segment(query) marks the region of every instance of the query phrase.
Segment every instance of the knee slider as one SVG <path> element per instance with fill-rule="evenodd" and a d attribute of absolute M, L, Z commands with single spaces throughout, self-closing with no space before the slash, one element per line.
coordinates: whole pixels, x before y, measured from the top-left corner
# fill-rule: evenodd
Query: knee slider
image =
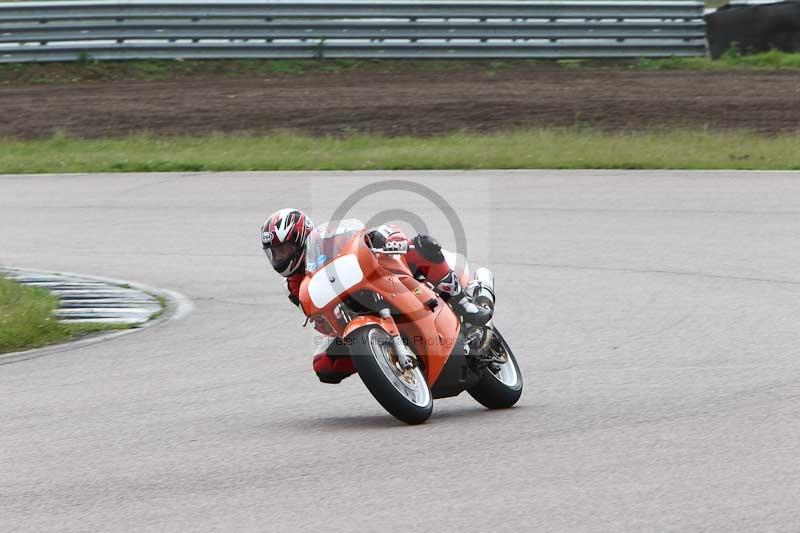
<path fill-rule="evenodd" d="M 441 263 L 445 261 L 445 259 L 442 253 L 440 243 L 435 239 L 427 235 L 419 234 L 414 237 L 413 241 L 415 248 L 423 258 L 434 263 Z"/>

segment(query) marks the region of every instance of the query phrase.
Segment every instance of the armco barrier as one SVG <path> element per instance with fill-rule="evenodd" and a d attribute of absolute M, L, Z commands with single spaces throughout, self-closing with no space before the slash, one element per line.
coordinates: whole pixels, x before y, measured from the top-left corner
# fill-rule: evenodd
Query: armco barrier
<path fill-rule="evenodd" d="M 310 1 L 134 1 L 68 1 L 0 3 L 0 62 L 139 59 L 158 58 L 481 58 L 601 58 L 694 56 L 705 55 L 705 31 L 702 1 L 580 1 L 558 2 L 534 1 L 336 1 L 330 2 Z"/>

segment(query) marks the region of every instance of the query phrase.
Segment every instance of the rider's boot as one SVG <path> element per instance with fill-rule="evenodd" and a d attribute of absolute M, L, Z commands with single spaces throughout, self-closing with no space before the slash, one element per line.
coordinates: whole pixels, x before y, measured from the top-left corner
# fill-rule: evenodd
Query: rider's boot
<path fill-rule="evenodd" d="M 351 358 L 345 350 L 344 343 L 338 342 L 334 339 L 328 339 L 328 341 L 322 344 L 317 350 L 313 357 L 313 368 L 319 380 L 324 383 L 337 384 L 347 377 L 355 373 L 356 371 Z"/>
<path fill-rule="evenodd" d="M 493 312 L 491 309 L 477 305 L 467 294 L 464 290 L 456 274 L 451 270 L 439 283 L 435 285 L 434 290 L 442 296 L 450 305 L 456 314 L 463 318 L 464 322 L 476 326 L 483 326 L 491 320 Z"/>

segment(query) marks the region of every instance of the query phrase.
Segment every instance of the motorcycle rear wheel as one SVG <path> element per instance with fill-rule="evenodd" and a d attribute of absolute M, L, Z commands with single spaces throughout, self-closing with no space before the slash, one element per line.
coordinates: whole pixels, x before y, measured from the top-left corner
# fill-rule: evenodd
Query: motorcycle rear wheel
<path fill-rule="evenodd" d="M 509 408 L 518 402 L 523 390 L 523 379 L 517 362 L 510 348 L 500 332 L 495 329 L 494 335 L 498 344 L 498 352 L 502 352 L 506 359 L 505 363 L 499 365 L 496 370 L 485 368 L 481 371 L 482 375 L 480 381 L 467 391 L 474 399 L 489 409 L 500 409 Z"/>
<path fill-rule="evenodd" d="M 349 347 L 353 362 L 363 383 L 385 410 L 398 419 L 408 424 L 421 424 L 431 416 L 433 408 L 432 395 L 423 375 L 419 368 L 402 371 L 398 365 L 390 337 L 384 330 L 376 326 L 369 326 L 358 329 L 349 336 Z"/>

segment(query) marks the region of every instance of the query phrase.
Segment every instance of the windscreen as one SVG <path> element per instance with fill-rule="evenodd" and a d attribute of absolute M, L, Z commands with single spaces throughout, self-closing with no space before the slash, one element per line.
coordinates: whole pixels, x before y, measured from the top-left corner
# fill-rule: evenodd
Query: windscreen
<path fill-rule="evenodd" d="M 306 241 L 306 271 L 313 273 L 335 258 L 343 247 L 350 243 L 357 233 L 364 229 L 364 224 L 356 219 L 347 219 L 338 221 L 333 221 L 320 225 L 310 233 Z"/>

